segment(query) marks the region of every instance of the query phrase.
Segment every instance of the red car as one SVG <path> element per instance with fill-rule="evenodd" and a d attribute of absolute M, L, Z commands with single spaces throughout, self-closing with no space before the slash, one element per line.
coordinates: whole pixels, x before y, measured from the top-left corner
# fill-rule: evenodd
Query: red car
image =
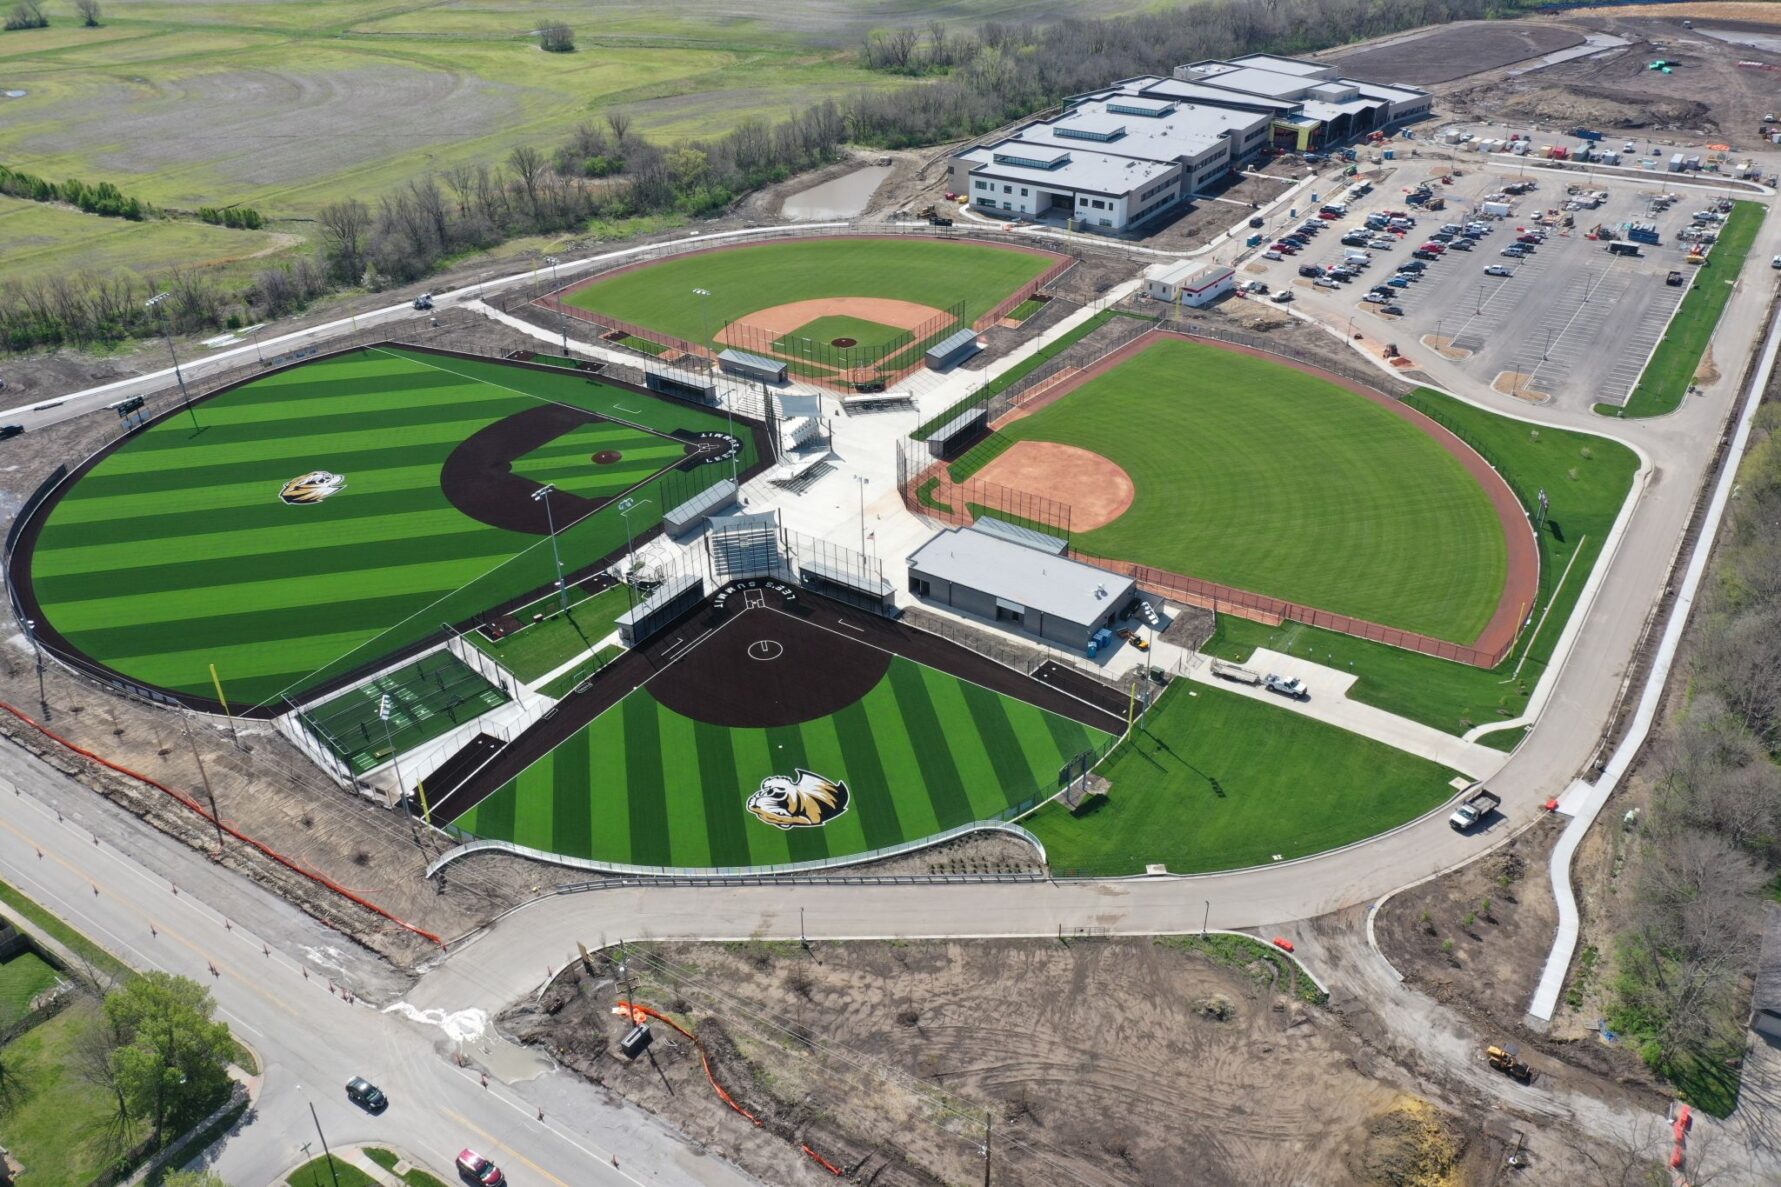
<path fill-rule="evenodd" d="M 1271 246 L 1270 250 L 1287 255 L 1296 254 L 1298 248 L 1294 245 L 1283 242 L 1277 242 Z"/>
<path fill-rule="evenodd" d="M 481 1187 L 505 1187 L 506 1181 L 498 1167 L 486 1158 L 471 1150 L 467 1149 L 461 1151 L 457 1157 L 456 1164 L 459 1175 L 467 1182 L 477 1184 Z"/>
<path fill-rule="evenodd" d="M 1446 249 L 1445 245 L 1440 243 L 1431 241 L 1422 245 L 1418 250 L 1428 251 L 1438 255 L 1444 253 Z"/>
<path fill-rule="evenodd" d="M 1318 218 L 1327 221 L 1334 221 L 1342 217 L 1336 213 L 1325 211 L 1320 211 L 1317 215 Z"/>
<path fill-rule="evenodd" d="M 1517 237 L 1517 242 L 1536 245 L 1543 242 L 1543 237 L 1535 234 L 1522 234 Z"/>

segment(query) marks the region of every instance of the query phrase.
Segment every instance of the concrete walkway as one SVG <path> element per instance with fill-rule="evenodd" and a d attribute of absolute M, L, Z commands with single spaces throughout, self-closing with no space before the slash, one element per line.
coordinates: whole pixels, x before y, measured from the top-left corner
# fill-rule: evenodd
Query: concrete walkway
<path fill-rule="evenodd" d="M 1252 686 L 1225 680 L 1213 675 L 1210 662 L 1193 665 L 1188 674 L 1193 681 L 1324 722 L 1430 760 L 1475 779 L 1490 778 L 1506 764 L 1509 755 L 1351 699 L 1348 693 L 1358 678 L 1354 673 L 1264 648 L 1257 648 L 1245 666 L 1251 670 L 1302 679 L 1311 692 L 1309 699 L 1298 701 Z"/>

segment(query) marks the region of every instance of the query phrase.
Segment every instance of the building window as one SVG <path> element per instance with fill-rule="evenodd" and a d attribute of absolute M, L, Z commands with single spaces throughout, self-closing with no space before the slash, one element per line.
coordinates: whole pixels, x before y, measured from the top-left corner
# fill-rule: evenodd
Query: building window
<path fill-rule="evenodd" d="M 1094 209 L 1107 209 L 1107 203 L 1099 199 L 1094 199 L 1091 204 Z"/>
<path fill-rule="evenodd" d="M 1020 194 L 1023 198 L 1029 196 L 1029 189 L 1023 186 L 1020 190 Z"/>
<path fill-rule="evenodd" d="M 1076 199 L 1076 204 L 1079 206 L 1087 206 L 1089 199 L 1079 195 Z"/>
<path fill-rule="evenodd" d="M 1003 185 L 1003 194 L 1011 194 L 1013 191 L 1013 187 L 1010 185 Z"/>
<path fill-rule="evenodd" d="M 1010 610 L 998 604 L 996 608 L 996 620 L 1022 624 L 1025 616 L 1020 612 Z"/>
<path fill-rule="evenodd" d="M 981 179 L 974 180 L 974 188 L 978 190 L 991 190 L 990 183 Z"/>
<path fill-rule="evenodd" d="M 1002 201 L 1002 207 L 1004 210 L 1011 211 L 1015 209 L 1014 203 L 1007 201 Z"/>
<path fill-rule="evenodd" d="M 1105 227 L 1111 227 L 1112 223 L 1110 219 L 1106 218 L 1099 219 L 1099 225 Z"/>
<path fill-rule="evenodd" d="M 911 574 L 910 579 L 910 593 L 920 597 L 929 597 L 931 593 L 931 588 L 928 580 Z"/>

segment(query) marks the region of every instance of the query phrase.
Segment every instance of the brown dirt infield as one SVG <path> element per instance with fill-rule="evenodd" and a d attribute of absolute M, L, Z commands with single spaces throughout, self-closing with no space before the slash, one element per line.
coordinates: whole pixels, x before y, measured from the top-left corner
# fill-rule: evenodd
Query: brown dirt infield
<path fill-rule="evenodd" d="M 887 298 L 863 297 L 842 297 L 804 300 L 761 309 L 740 317 L 723 328 L 715 338 L 726 345 L 758 349 L 758 342 L 778 339 L 822 317 L 848 316 L 906 331 L 913 331 L 946 316 L 943 310 L 917 303 Z"/>
<path fill-rule="evenodd" d="M 1135 499 L 1135 486 L 1125 470 L 1101 454 L 1074 446 L 1050 442 L 1023 440 L 1014 444 L 979 472 L 978 478 L 1010 489 L 1070 504 L 1070 529 L 1081 531 L 1102 527 L 1123 515 Z"/>
<path fill-rule="evenodd" d="M 604 450 L 594 453 L 591 457 L 591 461 L 597 465 L 611 465 L 622 459 L 622 452 L 615 450 Z"/>

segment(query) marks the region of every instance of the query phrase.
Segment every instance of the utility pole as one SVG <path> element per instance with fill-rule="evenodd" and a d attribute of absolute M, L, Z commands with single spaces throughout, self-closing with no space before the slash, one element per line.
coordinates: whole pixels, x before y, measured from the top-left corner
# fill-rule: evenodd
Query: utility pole
<path fill-rule="evenodd" d="M 983 1149 L 983 1187 L 990 1187 L 991 1179 L 991 1155 L 993 1131 L 993 1111 L 986 1111 L 986 1128 Z"/>
<path fill-rule="evenodd" d="M 35 632 L 36 622 L 31 619 L 24 619 L 24 625 L 34 651 L 40 694 L 40 711 L 44 720 L 49 721 L 52 715 L 47 702 L 45 683 L 43 654 Z"/>
<path fill-rule="evenodd" d="M 320 1126 L 313 1102 L 309 1100 L 308 1104 L 316 1130 L 321 1141 L 332 1179 L 335 1187 L 339 1187 L 339 1180 L 325 1136 Z"/>
<path fill-rule="evenodd" d="M 193 421 L 195 429 L 201 430 L 183 375 L 176 353 L 163 307 L 164 302 L 171 297 L 170 291 L 161 291 L 145 303 L 146 307 L 154 310 L 172 359 L 177 379 L 187 410 Z"/>
<path fill-rule="evenodd" d="M 566 319 L 560 294 L 558 290 L 557 267 L 560 261 L 559 257 L 553 255 L 544 257 L 544 261 L 550 265 L 552 270 L 553 289 L 552 296 L 558 312 L 563 354 L 568 358 L 568 347 L 566 329 Z"/>
<path fill-rule="evenodd" d="M 217 857 L 221 858 L 224 848 L 224 836 L 220 821 L 220 814 L 208 776 L 190 726 L 188 711 L 181 705 L 180 716 L 210 806 L 212 819 L 216 831 L 218 844 Z"/>

